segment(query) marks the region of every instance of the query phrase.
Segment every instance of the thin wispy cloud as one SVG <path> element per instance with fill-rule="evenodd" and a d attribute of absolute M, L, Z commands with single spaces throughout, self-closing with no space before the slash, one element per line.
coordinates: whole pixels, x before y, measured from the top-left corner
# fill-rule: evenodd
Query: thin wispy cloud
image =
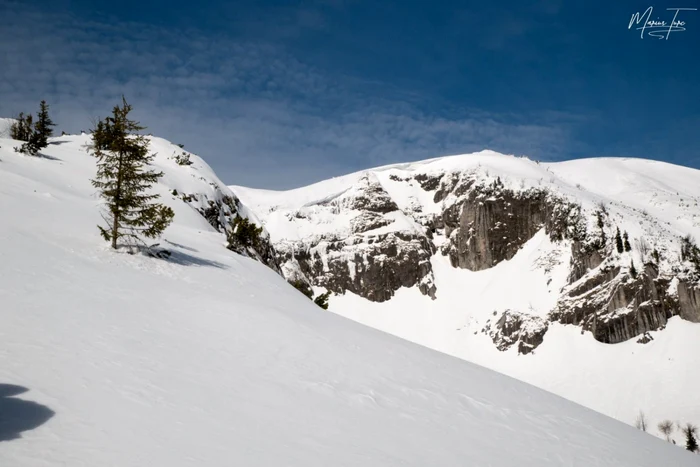
<path fill-rule="evenodd" d="M 188 28 L 169 29 L 151 24 L 104 19 L 86 21 L 67 13 L 47 13 L 16 2 L 0 20 L 0 116 L 10 116 L 22 111 L 32 111 L 40 99 L 48 99 L 61 129 L 71 133 L 89 129 L 92 118 L 106 115 L 123 93 L 135 107 L 135 114 L 154 134 L 168 138 L 203 156 L 226 183 L 283 189 L 377 165 L 479 150 L 486 148 L 550 160 L 565 157 L 574 148 L 581 151 L 585 145 L 572 136 L 586 115 L 540 111 L 514 115 L 465 107 L 378 81 L 334 72 L 315 66 L 277 41 L 253 40 L 244 34 L 231 35 Z M 325 0 L 303 10 L 282 9 L 279 34 L 290 36 L 306 29 L 322 29 L 328 26 L 322 8 L 346 8 L 340 0 Z M 248 28 L 255 28 L 256 22 L 248 18 Z M 520 35 L 516 22 L 512 34 Z"/>

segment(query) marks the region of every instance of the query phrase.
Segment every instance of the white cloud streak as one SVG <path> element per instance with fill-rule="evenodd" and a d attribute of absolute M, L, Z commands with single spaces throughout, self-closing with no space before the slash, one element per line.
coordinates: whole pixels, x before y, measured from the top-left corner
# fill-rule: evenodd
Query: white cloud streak
<path fill-rule="evenodd" d="M 287 188 L 371 166 L 488 148 L 546 159 L 559 157 L 570 143 L 569 131 L 560 114 L 555 120 L 543 114 L 526 122 L 471 110 L 468 116 L 445 107 L 443 112 L 428 113 L 416 106 L 414 97 L 405 98 L 387 86 L 364 86 L 361 80 L 336 76 L 305 63 L 281 47 L 243 41 L 193 30 L 172 31 L 136 23 L 85 22 L 64 14 L 44 14 L 18 5 L 0 19 L 0 116 L 10 116 L 22 111 L 33 111 L 40 99 L 48 99 L 60 128 L 72 133 L 90 127 L 91 118 L 106 115 L 123 93 L 135 107 L 135 114 L 153 133 L 183 144 L 206 159 L 225 182 L 269 188 Z M 322 18 L 308 16 L 303 20 L 322 26 Z"/>

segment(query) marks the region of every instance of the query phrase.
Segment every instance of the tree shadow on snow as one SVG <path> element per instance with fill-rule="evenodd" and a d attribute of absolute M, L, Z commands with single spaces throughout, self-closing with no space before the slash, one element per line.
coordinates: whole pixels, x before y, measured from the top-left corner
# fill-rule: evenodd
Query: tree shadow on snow
<path fill-rule="evenodd" d="M 62 159 L 52 156 L 40 153 L 37 153 L 34 157 L 45 159 L 53 161 L 62 161 Z"/>
<path fill-rule="evenodd" d="M 133 254 L 139 252 L 147 256 L 183 266 L 205 266 L 223 269 L 228 268 L 225 264 L 212 260 L 201 258 L 179 250 L 172 250 L 161 247 L 158 242 L 149 246 L 143 245 L 132 245 L 129 253 Z M 198 250 L 165 240 L 174 246 L 195 252 Z"/>
<path fill-rule="evenodd" d="M 189 251 L 193 252 L 197 252 L 199 251 L 191 247 L 187 246 L 165 239 L 164 241 L 169 244 L 178 248 Z"/>
<path fill-rule="evenodd" d="M 173 250 L 169 250 L 170 254 L 169 256 L 161 259 L 166 261 L 185 266 L 207 266 L 221 269 L 225 269 L 226 265 L 216 261 L 204 259 L 179 251 Z"/>
<path fill-rule="evenodd" d="M 0 442 L 14 440 L 21 437 L 20 433 L 26 431 L 33 430 L 47 421 L 56 413 L 44 405 L 34 402 L 12 397 L 29 390 L 25 387 L 14 385 L 4 384 L 0 384 Z"/>

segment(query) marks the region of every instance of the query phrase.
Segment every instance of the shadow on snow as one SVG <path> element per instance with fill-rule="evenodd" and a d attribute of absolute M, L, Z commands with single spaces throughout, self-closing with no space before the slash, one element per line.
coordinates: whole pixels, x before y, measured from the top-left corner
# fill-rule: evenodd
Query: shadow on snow
<path fill-rule="evenodd" d="M 22 432 L 32 430 L 38 427 L 50 419 L 56 413 L 47 407 L 38 403 L 13 397 L 28 391 L 25 387 L 14 385 L 4 384 L 0 384 L 0 442 L 14 440 L 20 438 Z"/>
<path fill-rule="evenodd" d="M 185 253 L 185 252 L 174 250 L 169 250 L 170 254 L 169 256 L 161 259 L 166 261 L 185 266 L 207 266 L 221 269 L 225 269 L 226 265 L 217 261 L 205 259 Z"/>

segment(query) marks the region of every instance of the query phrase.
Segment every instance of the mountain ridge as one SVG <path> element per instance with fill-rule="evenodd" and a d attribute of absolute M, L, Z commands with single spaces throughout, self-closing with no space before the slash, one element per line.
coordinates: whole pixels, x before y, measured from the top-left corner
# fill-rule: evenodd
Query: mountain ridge
<path fill-rule="evenodd" d="M 524 357 L 536 361 L 539 347 L 549 345 L 547 336 L 571 325 L 603 343 L 630 343 L 652 346 L 676 319 L 696 332 L 700 321 L 699 256 L 692 239 L 700 235 L 700 170 L 644 159 L 622 158 L 595 158 L 549 163 L 484 151 L 470 155 L 451 156 L 365 170 L 295 189 L 277 192 L 232 186 L 232 190 L 256 212 L 269 232 L 283 273 L 288 279 L 306 281 L 320 291 L 333 290 L 330 310 L 391 333 L 508 373 L 631 423 L 639 410 L 648 410 L 654 399 L 649 396 L 630 397 L 618 407 L 585 396 L 583 388 L 591 390 L 592 382 L 579 381 L 581 388 L 550 382 L 552 371 L 527 375 L 515 367 Z M 677 355 L 685 349 L 663 350 L 658 357 L 684 360 L 683 373 L 692 372 L 697 359 Z M 605 354 L 617 354 L 588 343 L 596 365 L 603 364 Z M 636 378 L 633 372 L 624 369 L 616 379 Z M 563 373 L 571 372 L 562 361 L 555 366 Z M 659 368 L 659 373 L 673 380 L 672 371 Z M 471 332 L 456 338 L 467 322 Z M 636 376 L 661 391 L 661 385 Z M 459 309 L 451 318 L 445 309 Z M 620 381 L 621 387 L 633 388 L 631 383 Z M 673 408 L 675 402 L 664 397 L 665 403 Z M 487 345 L 499 351 L 494 357 Z M 697 346 L 688 342 L 688 353 Z"/>

